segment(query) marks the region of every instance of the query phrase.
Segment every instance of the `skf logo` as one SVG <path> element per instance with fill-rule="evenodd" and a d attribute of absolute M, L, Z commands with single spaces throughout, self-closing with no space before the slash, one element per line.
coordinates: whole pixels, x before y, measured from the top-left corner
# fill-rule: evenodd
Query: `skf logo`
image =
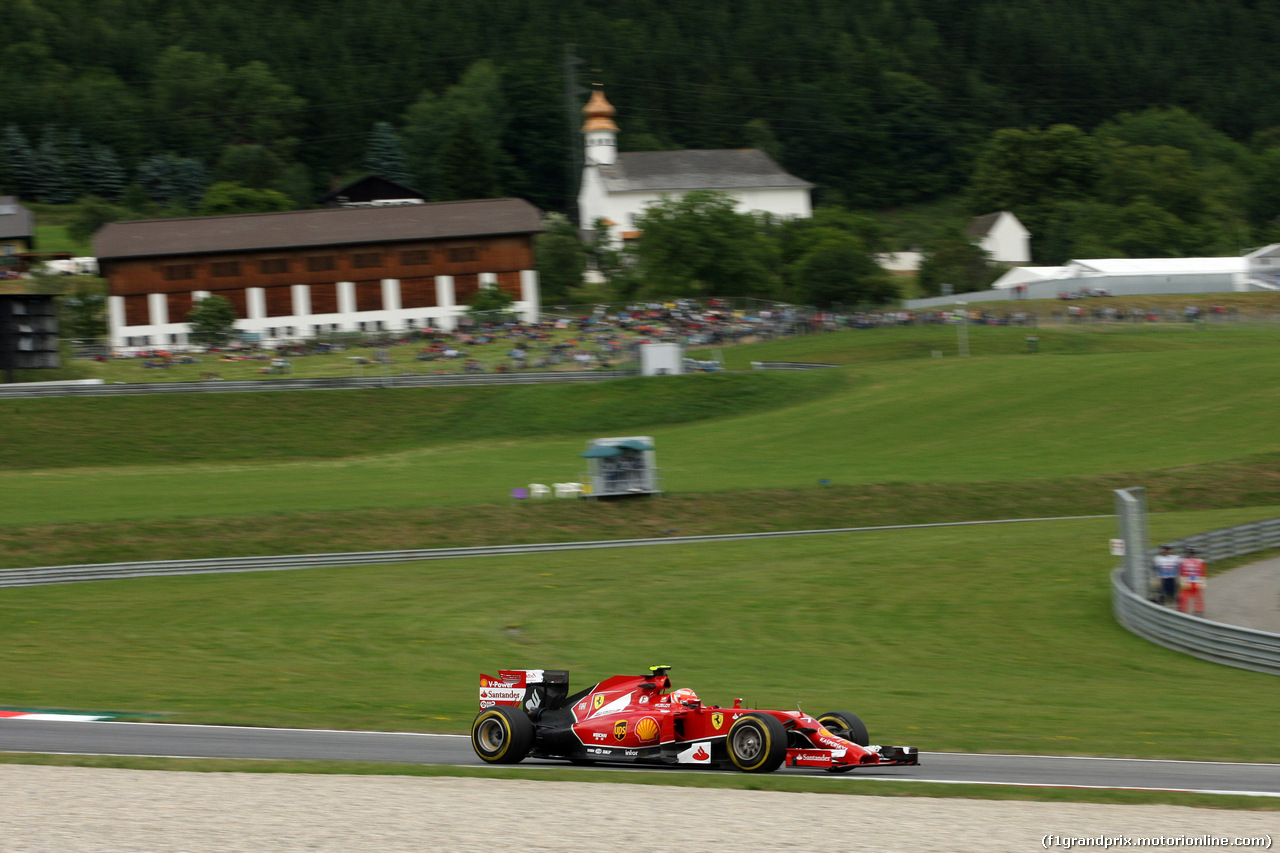
<path fill-rule="evenodd" d="M 597 694 L 593 697 L 592 704 L 593 710 L 599 710 L 603 705 L 605 701 L 605 696 L 602 694 Z"/>
<path fill-rule="evenodd" d="M 711 715 L 711 721 L 714 729 L 718 731 L 723 726 L 724 720 L 724 713 L 716 712 Z"/>
<path fill-rule="evenodd" d="M 614 724 L 613 735 L 616 740 L 621 741 L 626 737 L 628 724 L 626 720 L 620 720 Z"/>
<path fill-rule="evenodd" d="M 656 720 L 651 717 L 643 717 L 637 724 L 635 728 L 635 732 L 638 739 L 643 742 L 650 742 L 658 739 L 659 735 L 659 726 Z"/>

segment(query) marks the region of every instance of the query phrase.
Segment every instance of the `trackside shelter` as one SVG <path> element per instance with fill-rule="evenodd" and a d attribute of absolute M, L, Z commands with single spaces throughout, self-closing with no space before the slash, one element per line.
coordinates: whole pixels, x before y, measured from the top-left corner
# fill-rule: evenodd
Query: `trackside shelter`
<path fill-rule="evenodd" d="M 647 436 L 601 438 L 590 440 L 581 456 L 587 460 L 587 470 L 583 476 L 583 482 L 590 484 L 589 498 L 661 494 L 653 440 Z"/>

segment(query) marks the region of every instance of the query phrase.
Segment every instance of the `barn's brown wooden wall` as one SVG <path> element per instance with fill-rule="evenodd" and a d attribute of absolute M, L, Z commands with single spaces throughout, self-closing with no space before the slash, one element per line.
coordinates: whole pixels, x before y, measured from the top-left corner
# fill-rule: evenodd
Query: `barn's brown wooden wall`
<path fill-rule="evenodd" d="M 359 310 L 381 309 L 381 294 L 363 283 L 391 279 L 414 281 L 415 302 L 435 304 L 434 276 L 447 275 L 458 277 L 463 289 L 470 288 L 480 273 L 497 273 L 499 286 L 519 298 L 519 271 L 534 269 L 532 242 L 529 235 L 461 240 L 410 242 L 317 248 L 305 248 L 138 259 L 102 260 L 103 272 L 109 279 L 111 294 L 126 297 L 126 314 L 132 298 L 151 293 L 188 294 L 194 291 L 224 292 L 234 302 L 244 300 L 244 287 L 267 287 L 268 316 L 275 316 L 286 307 L 293 313 L 287 286 L 297 284 L 330 285 L 312 288 L 312 314 L 336 312 L 336 292 L 330 308 L 324 291 L 334 291 L 333 282 L 357 281 Z M 190 305 L 190 299 L 169 300 L 171 322 L 182 322 Z M 310 270 L 309 258 L 333 257 L 333 269 Z M 357 266 L 357 255 L 369 255 L 380 254 L 379 266 Z M 287 272 L 263 272 L 262 263 L 285 260 Z M 238 264 L 237 274 L 214 276 L 214 265 Z M 450 260 L 451 250 L 474 250 L 475 260 Z M 427 263 L 408 263 L 403 261 L 423 260 L 422 252 L 430 253 Z M 237 305 L 240 316 L 244 316 L 244 305 Z M 173 278 L 189 272 L 191 277 Z M 190 270 L 174 269 L 189 265 Z"/>

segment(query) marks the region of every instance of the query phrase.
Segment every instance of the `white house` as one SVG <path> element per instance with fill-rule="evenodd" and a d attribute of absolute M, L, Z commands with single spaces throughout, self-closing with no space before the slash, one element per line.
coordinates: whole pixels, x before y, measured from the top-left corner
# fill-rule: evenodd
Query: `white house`
<path fill-rule="evenodd" d="M 597 87 L 583 110 L 586 119 L 582 127 L 585 149 L 585 161 L 578 201 L 579 216 L 583 229 L 592 229 L 597 220 L 604 220 L 614 241 L 639 238 L 638 219 L 648 206 L 666 198 L 677 198 L 692 190 L 714 190 L 732 197 L 742 211 L 761 211 L 783 219 L 806 218 L 812 215 L 810 192 L 813 185 L 785 171 L 764 152 L 752 149 L 696 150 L 618 153 L 617 145 L 618 128 L 612 118 L 617 112 Z"/>
<path fill-rule="evenodd" d="M 992 261 L 1010 264 L 1025 264 L 1031 261 L 1030 244 L 1030 233 L 1014 215 L 1006 210 L 977 217 L 970 221 L 966 229 L 966 236 L 977 243 L 989 256 Z"/>

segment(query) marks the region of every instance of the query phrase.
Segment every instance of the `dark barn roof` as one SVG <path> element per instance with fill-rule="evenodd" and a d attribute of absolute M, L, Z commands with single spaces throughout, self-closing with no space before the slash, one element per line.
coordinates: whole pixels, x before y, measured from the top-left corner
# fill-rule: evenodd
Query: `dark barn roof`
<path fill-rule="evenodd" d="M 542 230 L 539 210 L 522 199 L 487 199 L 428 204 L 362 208 L 332 208 L 286 212 L 117 222 L 104 225 L 94 236 L 95 255 L 100 259 L 114 259 L 304 248 L 329 246 L 465 238 L 536 233 Z"/>
<path fill-rule="evenodd" d="M 983 238 L 988 235 L 1002 214 L 1001 211 L 995 212 L 975 217 L 969 222 L 966 228 L 966 236 L 970 238 Z"/>
<path fill-rule="evenodd" d="M 382 200 L 417 199 L 425 199 L 424 195 L 411 187 L 377 175 L 368 175 L 337 189 L 333 190 L 320 198 L 319 202 L 326 206 L 339 206 L 342 201 L 360 203 Z"/>
<path fill-rule="evenodd" d="M 610 192 L 707 189 L 718 190 L 760 188 L 808 188 L 814 185 L 787 172 L 763 152 L 755 149 L 722 149 L 619 153 L 616 165 L 597 167 L 606 187 Z"/>

